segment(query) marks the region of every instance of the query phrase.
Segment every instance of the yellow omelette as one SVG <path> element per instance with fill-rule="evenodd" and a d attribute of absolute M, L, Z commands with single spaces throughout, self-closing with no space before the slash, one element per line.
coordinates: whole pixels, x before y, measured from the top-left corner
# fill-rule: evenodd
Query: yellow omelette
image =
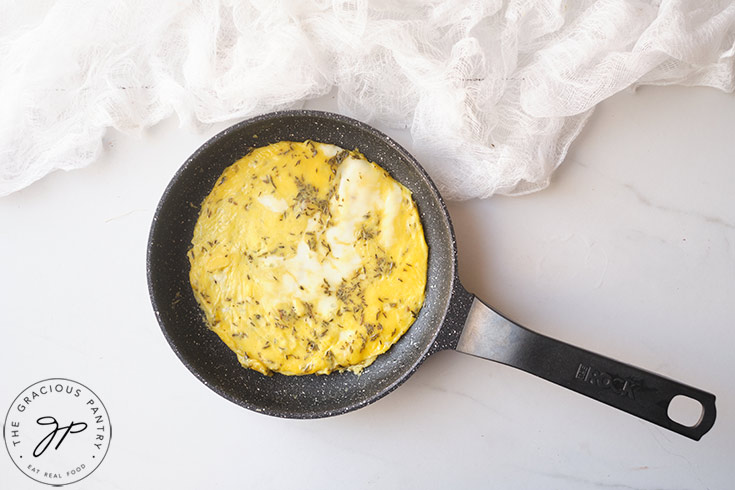
<path fill-rule="evenodd" d="M 189 253 L 191 287 L 209 326 L 236 355 L 242 365 L 268 375 L 274 372 L 289 375 L 323 374 L 347 370 L 359 373 L 392 345 L 409 329 L 423 304 L 427 269 L 427 248 L 419 215 L 409 190 L 394 180 L 387 172 L 358 152 L 312 141 L 282 142 L 255 149 L 226 169 L 203 202 Z"/>

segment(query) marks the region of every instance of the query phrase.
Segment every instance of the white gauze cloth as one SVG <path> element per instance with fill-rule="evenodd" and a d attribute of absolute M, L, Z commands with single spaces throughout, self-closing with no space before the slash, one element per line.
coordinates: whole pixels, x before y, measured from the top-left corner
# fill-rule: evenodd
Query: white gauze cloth
<path fill-rule="evenodd" d="M 182 124 L 202 124 L 240 119 L 272 110 L 298 107 L 306 100 L 336 90 L 340 112 L 366 121 L 411 130 L 414 152 L 449 200 L 525 193 L 544 188 L 597 103 L 628 87 L 644 84 L 706 85 L 733 92 L 735 67 L 735 2 L 718 0 L 568 0 L 406 1 L 328 0 L 115 0 L 17 1 L 0 0 L 0 196 L 21 189 L 55 169 L 75 169 L 92 163 L 101 153 L 103 136 L 109 128 L 133 134 L 176 113 Z"/>

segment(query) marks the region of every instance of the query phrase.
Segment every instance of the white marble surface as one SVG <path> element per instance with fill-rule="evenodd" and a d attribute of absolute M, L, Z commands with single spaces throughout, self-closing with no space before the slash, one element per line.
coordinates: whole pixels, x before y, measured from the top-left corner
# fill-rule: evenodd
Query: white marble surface
<path fill-rule="evenodd" d="M 220 398 L 193 377 L 169 348 L 156 323 L 148 298 L 144 266 L 147 235 L 154 208 L 169 178 L 190 153 L 223 126 L 196 133 L 167 122 L 137 137 L 109 134 L 103 159 L 85 170 L 55 173 L 27 189 L 0 200 L 0 319 L 3 335 L 0 363 L 0 410 L 4 412 L 21 389 L 46 377 L 67 377 L 91 387 L 107 405 L 114 431 L 108 456 L 94 474 L 69 488 L 89 489 L 196 488 L 281 488 L 728 489 L 735 482 L 733 405 L 735 401 L 735 331 L 735 97 L 705 88 L 647 88 L 615 96 L 601 104 L 547 190 L 528 196 L 449 204 L 458 240 L 461 278 L 470 291 L 517 321 L 540 332 L 682 381 L 717 394 L 718 421 L 701 442 L 694 442 L 514 369 L 454 352 L 444 352 L 430 359 L 401 388 L 371 406 L 336 418 L 308 421 L 283 420 L 252 413 Z M 0 488 L 41 488 L 17 470 L 6 453 L 0 456 Z M 335 104 L 328 96 L 308 106 L 331 109 Z M 386 131 L 410 147 L 406 132 Z"/>

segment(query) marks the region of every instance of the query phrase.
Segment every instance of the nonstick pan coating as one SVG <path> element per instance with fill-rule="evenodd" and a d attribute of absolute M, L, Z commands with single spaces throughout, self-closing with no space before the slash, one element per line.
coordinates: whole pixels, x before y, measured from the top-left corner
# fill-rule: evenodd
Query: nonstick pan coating
<path fill-rule="evenodd" d="M 455 240 L 451 223 L 442 198 L 425 172 L 409 153 L 388 137 L 363 123 L 335 114 L 313 111 L 285 111 L 254 118 L 230 127 L 209 140 L 188 159 L 173 178 L 163 195 L 155 214 L 149 238 L 147 264 L 149 290 L 155 312 L 166 339 L 184 364 L 205 384 L 220 395 L 244 407 L 271 415 L 294 418 L 311 418 L 331 416 L 361 407 L 387 394 L 407 378 L 429 354 L 454 342 L 464 321 L 471 296 L 461 288 L 457 279 Z M 270 377 L 242 367 L 235 356 L 217 336 L 207 328 L 190 287 L 187 255 L 201 203 L 223 170 L 247 153 L 249 149 L 285 140 L 302 141 L 307 139 L 333 144 L 348 149 L 358 149 L 370 160 L 380 165 L 412 192 L 420 214 L 429 251 L 426 299 L 418 317 L 406 334 L 387 352 L 381 355 L 359 376 L 349 372 L 326 375 L 288 376 L 276 374 Z M 438 335 L 443 324 L 443 336 Z"/>

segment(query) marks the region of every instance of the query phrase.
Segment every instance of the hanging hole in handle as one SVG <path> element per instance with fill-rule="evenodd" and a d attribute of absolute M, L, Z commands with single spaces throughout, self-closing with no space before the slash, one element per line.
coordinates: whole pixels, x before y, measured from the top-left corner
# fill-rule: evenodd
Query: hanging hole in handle
<path fill-rule="evenodd" d="M 667 414 L 671 420 L 687 427 L 696 427 L 702 420 L 704 409 L 703 405 L 698 401 L 684 395 L 676 395 L 670 402 L 668 407 Z"/>

